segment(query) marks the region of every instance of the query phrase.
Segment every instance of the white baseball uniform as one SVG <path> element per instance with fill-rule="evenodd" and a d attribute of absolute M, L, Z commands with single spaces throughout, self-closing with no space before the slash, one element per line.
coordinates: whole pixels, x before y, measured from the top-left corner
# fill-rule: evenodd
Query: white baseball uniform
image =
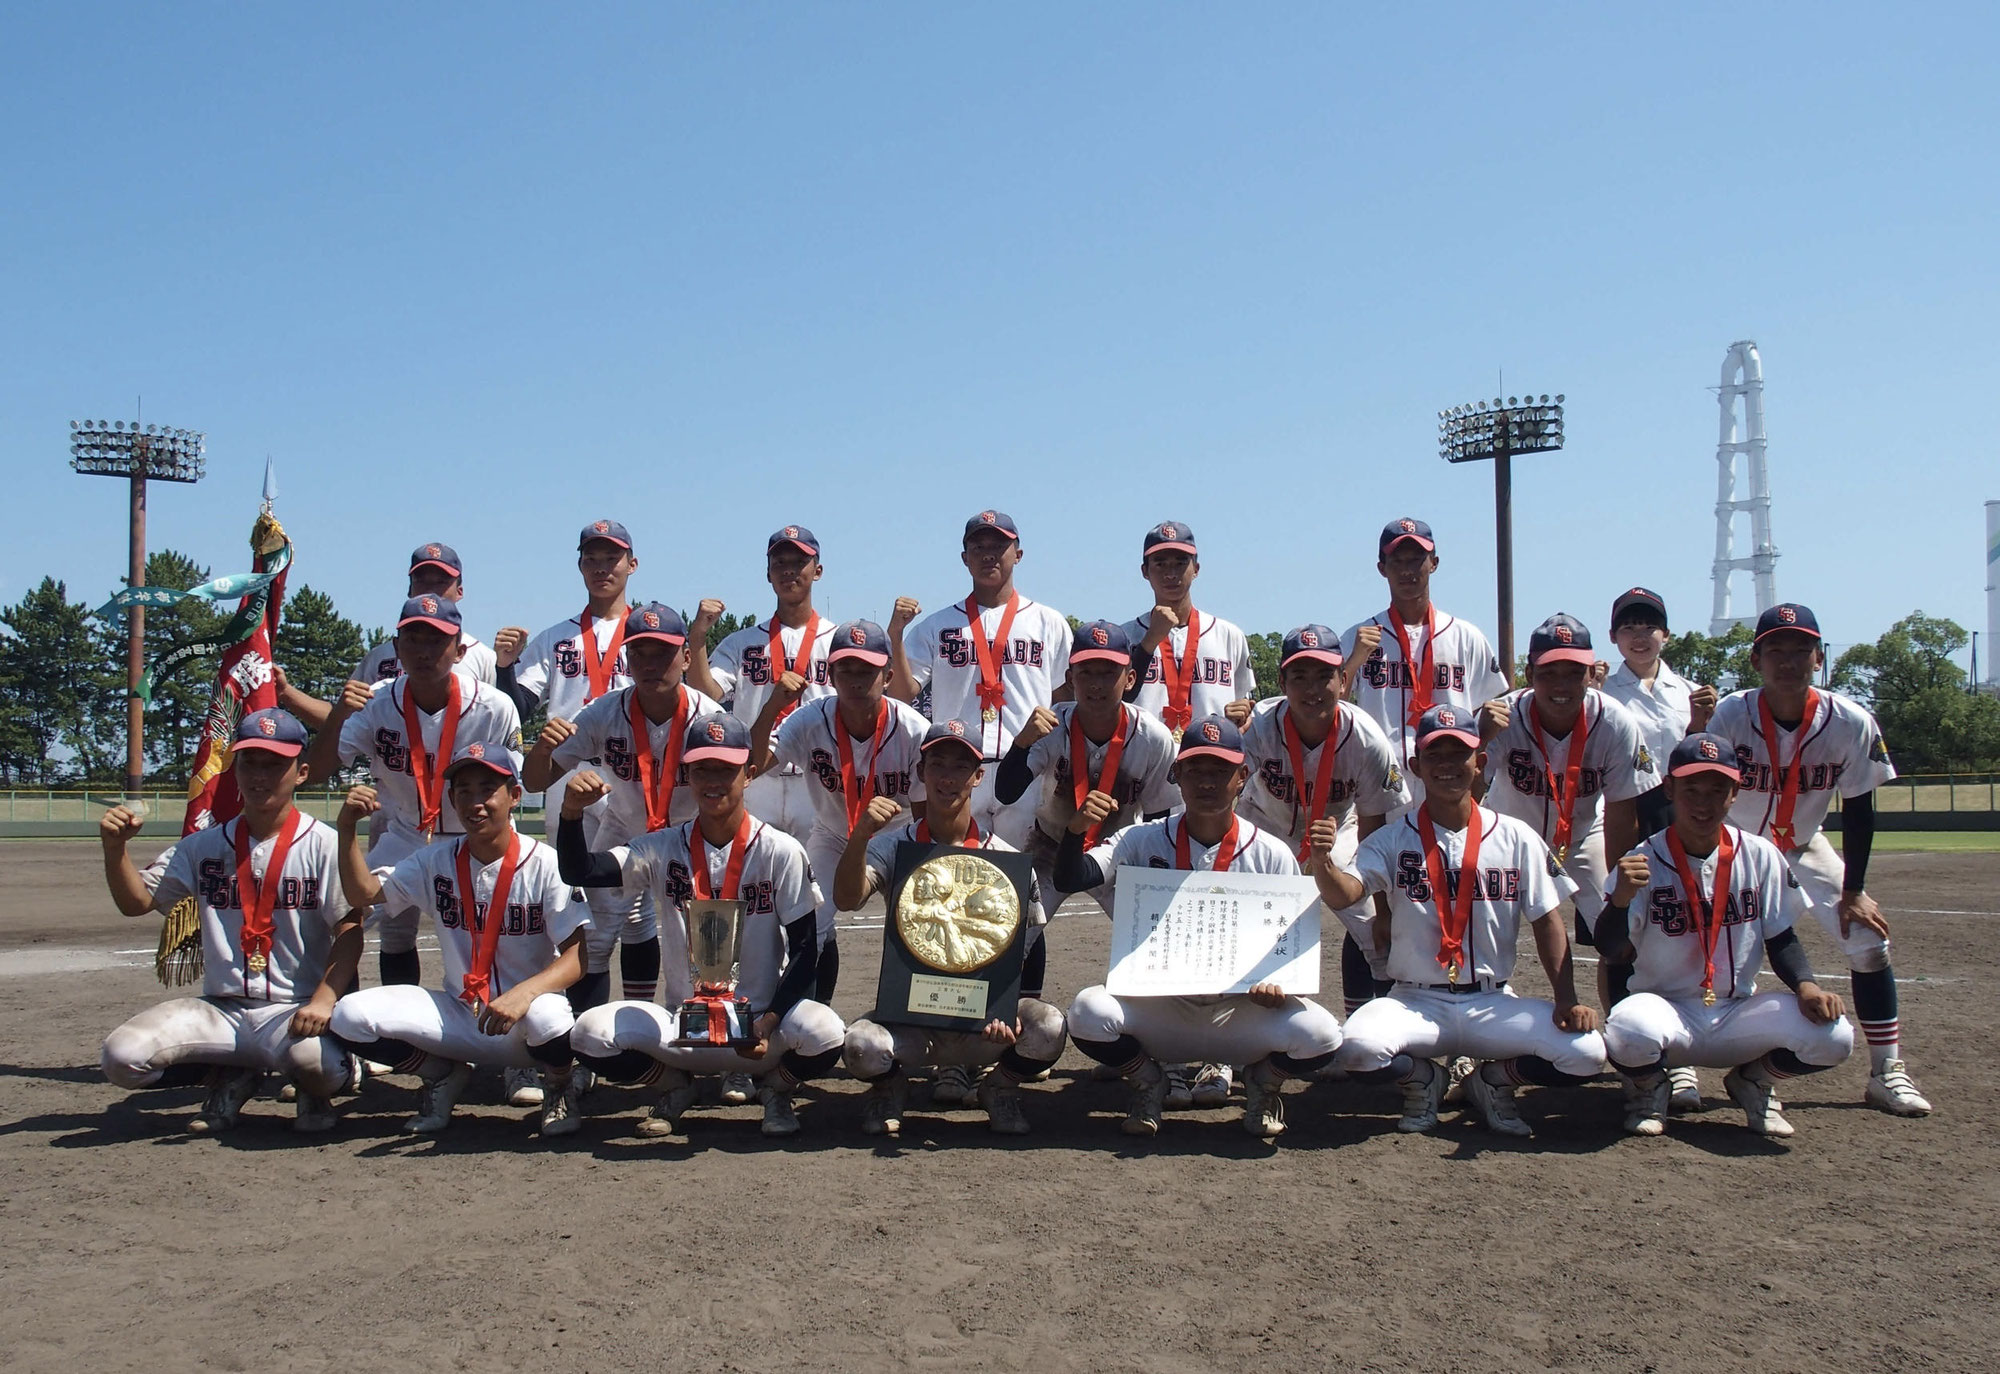
<path fill-rule="evenodd" d="M 1662 769 L 1672 750 L 1687 733 L 1692 720 L 1691 685 L 1662 660 L 1651 683 L 1640 680 L 1622 660 L 1601 685 L 1603 693 L 1626 708 L 1638 724 L 1644 742 L 1656 766 Z"/>
<path fill-rule="evenodd" d="M 108 1079 L 127 1090 L 152 1086 L 170 1066 L 181 1063 L 226 1065 L 274 1071 L 299 1082 L 308 1094 L 324 1098 L 339 1088 L 346 1076 L 345 1053 L 328 1037 L 292 1038 L 289 1020 L 322 982 L 335 928 L 348 910 L 339 880 L 337 836 L 331 828 L 303 814 L 279 874 L 268 873 L 277 835 L 253 843 L 249 855 L 251 875 L 261 891 L 270 880 L 278 883 L 271 910 L 271 946 L 263 973 L 249 973 L 242 948 L 242 894 L 238 889 L 235 841 L 241 818 L 186 836 L 158 863 L 140 871 L 157 911 L 166 912 L 185 897 L 195 899 L 203 952 L 203 988 L 200 996 L 175 998 L 143 1011 L 110 1033 L 102 1045 L 101 1064 Z"/>
<path fill-rule="evenodd" d="M 529 640 L 515 667 L 515 684 L 546 704 L 549 715 L 574 721 L 591 698 L 583 638 L 585 613 L 548 627 Z M 624 616 L 593 620 L 591 628 L 598 654 L 603 654 L 623 628 Z M 607 692 L 631 685 L 622 644 L 607 683 Z"/>
<path fill-rule="evenodd" d="M 489 974 L 488 1002 L 545 970 L 558 957 L 562 944 L 585 924 L 587 909 L 571 900 L 571 888 L 560 877 L 554 848 L 526 836 L 517 837 L 520 849 L 503 914 L 497 917 L 489 909 L 505 855 L 487 864 L 467 855 L 472 916 L 458 882 L 457 861 L 466 840 L 461 836 L 420 849 L 392 865 L 374 868 L 385 895 L 378 912 L 421 908 L 430 914 L 442 953 L 443 977 L 439 988 L 387 984 L 349 994 L 337 1004 L 331 1029 L 348 1041 L 395 1040 L 451 1062 L 514 1068 L 540 1067 L 528 1049 L 567 1036 L 574 1019 L 566 996 L 556 991 L 534 997 L 525 1016 L 504 1036 L 482 1033 L 472 1007 L 460 996 L 475 956 L 476 925 L 502 919 Z"/>
<path fill-rule="evenodd" d="M 747 725 L 753 726 L 767 704 L 781 673 L 795 669 L 808 627 L 786 627 L 774 617 L 761 624 L 753 624 L 724 637 L 709 656 L 710 673 L 730 711 Z M 761 820 L 779 827 L 804 844 L 815 820 L 804 775 L 796 765 L 785 764 L 774 767 L 751 782 L 745 796 L 746 808 Z M 831 694 L 827 659 L 836 622 L 818 617 L 814 625 L 805 688 L 799 700 L 800 705 Z M 784 662 L 771 663 L 770 635 L 777 628 Z"/>
<path fill-rule="evenodd" d="M 1444 935 L 1415 808 L 1363 839 L 1349 873 L 1358 876 L 1367 892 L 1387 894 L 1391 932 L 1388 971 L 1396 983 L 1390 994 L 1366 1003 L 1349 1017 L 1346 1042 L 1336 1062 L 1351 1073 L 1381 1070 L 1402 1053 L 1415 1059 L 1466 1056 L 1480 1060 L 1504 1060 L 1527 1054 L 1542 1057 L 1567 1076 L 1589 1076 L 1605 1069 L 1602 1034 L 1565 1032 L 1556 1026 L 1550 1000 L 1517 997 L 1507 986 L 1515 966 L 1521 926 L 1557 911 L 1575 886 L 1560 873 L 1545 842 L 1525 823 L 1482 806 L 1477 885 L 1470 904 L 1459 990 L 1451 991 L 1447 968 L 1438 961 Z M 1439 827 L 1435 830 L 1450 901 L 1458 892 L 1467 834 Z"/>
<path fill-rule="evenodd" d="M 1127 738 L 1120 757 L 1116 779 L 1108 782 L 1100 776 L 1111 740 L 1097 742 L 1084 735 L 1087 770 L 1120 805 L 1103 823 L 1101 836 L 1111 837 L 1149 814 L 1166 814 L 1180 804 L 1181 797 L 1171 778 L 1178 747 L 1174 735 L 1156 716 L 1133 704 L 1125 704 Z M 1034 811 L 1035 821 L 1025 848 L 1034 861 L 1043 907 L 1052 915 L 1063 902 L 1053 883 L 1054 857 L 1061 838 L 1076 810 L 1071 752 L 1076 704 L 1068 701 L 1052 706 L 1058 726 L 1028 748 L 1028 770 L 1040 783 Z M 1108 910 L 1110 888 L 1094 889 L 1090 895 Z"/>
<path fill-rule="evenodd" d="M 1603 905 L 1602 895 L 1608 864 L 1605 852 L 1604 802 L 1633 800 L 1658 784 L 1657 764 L 1636 721 L 1625 709 L 1599 691 L 1586 689 L 1579 722 L 1585 733 L 1575 797 L 1570 799 L 1572 824 L 1568 855 L 1562 860 L 1564 873 L 1575 885 L 1573 900 L 1583 921 L 1593 924 Z M 1553 847 L 1561 814 L 1548 780 L 1551 770 L 1559 784 L 1564 782 L 1571 734 L 1555 737 L 1544 728 L 1539 741 L 1532 719 L 1533 691 L 1527 689 L 1510 695 L 1510 724 L 1486 745 L 1486 804 L 1529 825 Z"/>
<path fill-rule="evenodd" d="M 393 635 L 368 650 L 353 674 L 355 680 L 370 684 L 398 676 L 401 671 Z M 456 667 L 468 672 L 483 684 L 491 686 L 496 684 L 496 661 L 493 649 L 469 633 L 461 633 L 463 654 Z"/>
<path fill-rule="evenodd" d="M 1865 795 L 1896 776 L 1880 727 L 1866 707 L 1840 694 L 1816 689 L 1812 716 L 1795 733 L 1778 728 L 1779 763 L 1775 767 L 1761 729 L 1758 688 L 1729 694 L 1719 704 L 1707 729 L 1734 744 L 1743 782 L 1728 820 L 1753 833 L 1770 838 L 1779 813 L 1783 778 L 1797 768 L 1792 846 L 1786 857 L 1812 903 L 1812 910 L 1827 935 L 1843 949 L 1852 970 L 1873 973 L 1889 966 L 1889 941 L 1857 922 L 1841 936 L 1837 906 L 1844 878 L 1844 861 L 1820 830 L 1837 794 L 1842 799 Z"/>
<path fill-rule="evenodd" d="M 1385 610 L 1342 633 L 1342 657 L 1358 684 L 1355 703 L 1378 723 L 1407 763 L 1414 753 L 1415 717 L 1412 713 L 1416 672 L 1405 662 L 1396 630 L 1393 610 Z M 1469 719 L 1483 703 L 1511 690 L 1487 636 L 1468 622 L 1433 609 L 1437 636 L 1431 651 L 1433 682 L 1432 705 L 1450 705 L 1465 709 Z M 1382 629 L 1379 646 L 1366 660 L 1357 665 L 1354 653 L 1359 631 L 1371 623 Z M 1428 631 L 1424 624 L 1404 626 L 1418 668 L 1424 660 Z M 1411 773 L 1406 779 L 1413 806 L 1424 798 L 1422 782 Z"/>
<path fill-rule="evenodd" d="M 1829 1067 L 1844 1060 L 1853 1047 L 1853 1027 L 1844 1017 L 1822 1026 L 1807 1019 L 1791 991 L 1759 993 L 1755 984 L 1768 940 L 1790 929 L 1812 904 L 1774 844 L 1731 825 L 1725 828 L 1734 848 L 1722 927 L 1713 950 L 1712 1006 L 1704 1003 L 1702 983 L 1709 960 L 1701 934 L 1703 915 L 1710 911 L 1721 848 L 1688 862 L 1698 888 L 1691 903 L 1663 831 L 1636 849 L 1648 862 L 1651 880 L 1630 906 L 1629 934 L 1635 949 L 1629 995 L 1612 1008 L 1603 1032 L 1610 1058 L 1622 1067 L 1682 1066 L 1733 1067 L 1753 1061 L 1775 1048 L 1787 1048 L 1807 1064 Z M 1617 880 L 1607 879 L 1601 896 L 1608 902 Z"/>
<path fill-rule="evenodd" d="M 1193 721 L 1218 713 L 1234 701 L 1254 698 L 1256 686 L 1247 637 L 1235 624 L 1197 609 L 1194 614 L 1199 628 L 1190 684 L 1189 705 Z M 1185 658 L 1188 627 L 1175 628 L 1156 650 L 1131 702 L 1157 718 L 1162 716 L 1169 700 L 1162 660 L 1171 653 L 1177 668 Z M 1122 626 L 1134 646 L 1140 645 L 1150 630 L 1151 610 Z"/>
<path fill-rule="evenodd" d="M 1072 1038 L 1102 1045 L 1130 1034 L 1149 1057 L 1164 1064 L 1209 1063 L 1252 1065 L 1279 1053 L 1300 1061 L 1324 1057 L 1339 1048 L 1343 1034 L 1335 1016 L 1314 1000 L 1293 996 L 1280 1008 L 1263 1007 L 1241 994 L 1168 997 L 1115 996 L 1100 984 L 1079 992 L 1067 1016 Z M 1129 867 L 1171 869 L 1177 866 L 1176 843 L 1186 819 L 1182 815 L 1131 826 L 1089 851 L 1114 891 L 1119 869 Z M 1277 837 L 1239 817 L 1230 872 L 1296 875 L 1301 871 L 1292 851 Z M 1222 844 L 1207 846 L 1188 836 L 1189 869 L 1211 871 Z"/>
<path fill-rule="evenodd" d="M 638 1051 L 669 1067 L 693 1074 L 747 1073 L 758 1078 L 775 1069 L 786 1050 L 812 1057 L 841 1047 L 846 1029 L 832 1009 L 801 994 L 783 1013 L 763 1058 L 749 1060 L 727 1047 L 676 1044 L 679 1008 L 695 991 L 687 928 L 687 904 L 695 899 L 690 849 L 692 821 L 641 835 L 608 851 L 623 872 L 625 887 L 647 890 L 660 914 L 664 1006 L 622 1000 L 588 1010 L 577 1022 L 571 1044 L 583 1058 L 610 1059 L 625 1051 Z M 737 990 L 759 1015 L 772 1008 L 788 967 L 787 927 L 816 911 L 820 901 L 803 846 L 782 831 L 753 818 L 740 872 L 738 896 L 745 904 L 740 935 Z M 703 845 L 710 891 L 721 897 L 732 845 Z"/>

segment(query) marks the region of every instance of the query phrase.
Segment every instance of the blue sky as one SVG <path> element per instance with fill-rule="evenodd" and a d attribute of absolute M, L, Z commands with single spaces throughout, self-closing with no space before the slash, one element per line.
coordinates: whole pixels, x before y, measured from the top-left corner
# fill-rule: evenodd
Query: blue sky
<path fill-rule="evenodd" d="M 1436 458 L 1436 410 L 1506 389 L 1568 393 L 1568 452 L 1516 463 L 1519 633 L 1560 607 L 1601 628 L 1612 595 L 1637 581 L 1665 592 L 1682 628 L 1708 619 L 1718 368 L 1731 341 L 1754 337 L 1765 358 L 1780 595 L 1813 603 L 1832 640 L 1870 638 L 1914 607 L 1983 627 L 1983 499 L 2000 496 L 1992 429 L 1976 408 L 1996 383 L 1996 29 L 1990 7 L 1843 7 L 1567 7 L 819 6 L 591 7 L 582 19 L 521 7 L 15 7 L 0 23 L 1 449 L 22 521 L 0 553 L 0 598 L 53 573 L 95 604 L 124 568 L 123 486 L 67 471 L 68 419 L 146 417 L 210 434 L 208 480 L 155 493 L 151 541 L 237 571 L 266 456 L 274 457 L 302 577 L 367 624 L 392 619 L 410 546 L 441 537 L 468 560 L 470 626 L 541 625 L 579 609 L 573 531 L 601 513 L 625 519 L 643 556 L 635 590 L 688 607 L 705 594 L 761 611 L 763 536 L 796 520 L 826 543 L 825 608 L 882 619 L 898 593 L 935 606 L 964 595 L 958 529 L 980 507 L 1011 510 L 1025 531 L 1024 590 L 1084 618 L 1137 614 L 1139 536 L 1165 517 L 1193 524 L 1205 550 L 1199 603 L 1254 630 L 1357 619 L 1385 603 L 1373 535 L 1390 516 L 1424 515 L 1442 538 L 1439 603 L 1493 625 L 1491 474 Z"/>

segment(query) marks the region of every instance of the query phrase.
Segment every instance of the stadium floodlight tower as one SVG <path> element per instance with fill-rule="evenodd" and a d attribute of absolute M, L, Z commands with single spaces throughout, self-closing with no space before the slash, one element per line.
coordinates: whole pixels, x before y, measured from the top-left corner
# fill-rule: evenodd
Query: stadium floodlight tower
<path fill-rule="evenodd" d="M 205 474 L 203 433 L 132 422 L 71 421 L 71 466 L 77 473 L 127 478 L 130 484 L 129 566 L 128 583 L 133 588 L 145 586 L 147 480 L 195 483 Z M 126 796 L 138 796 L 144 782 L 143 706 L 137 691 L 144 671 L 144 606 L 132 605 L 126 608 L 128 623 L 127 670 L 128 674 Z"/>
<path fill-rule="evenodd" d="M 1754 341 L 1732 343 L 1722 367 L 1719 397 L 1718 494 L 1715 510 L 1717 535 L 1713 572 L 1714 594 L 1710 635 L 1721 636 L 1738 624 L 1753 624 L 1757 616 L 1777 603 L 1774 566 L 1779 554 L 1771 533 L 1771 499 L 1767 465 L 1761 360 Z M 1731 609 L 1731 577 L 1735 571 L 1749 571 L 1753 577 L 1756 611 L 1748 615 L 1733 615 Z M 1735 525 L 1738 512 L 1749 515 L 1751 551 L 1748 557 L 1735 556 Z M 1744 461 L 1743 485 L 1738 484 L 1738 459 Z"/>
<path fill-rule="evenodd" d="M 1564 395 L 1543 395 L 1475 402 L 1439 412 L 1439 455 L 1452 464 L 1492 459 L 1495 473 L 1496 547 L 1499 652 L 1503 673 L 1513 682 L 1513 568 L 1511 502 L 1511 456 L 1558 451 L 1564 447 L 1563 416 Z"/>

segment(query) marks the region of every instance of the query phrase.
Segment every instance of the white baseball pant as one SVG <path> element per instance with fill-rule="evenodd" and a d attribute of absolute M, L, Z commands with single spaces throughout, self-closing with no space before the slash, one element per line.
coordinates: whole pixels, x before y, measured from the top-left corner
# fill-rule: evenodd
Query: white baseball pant
<path fill-rule="evenodd" d="M 985 1039 L 981 1033 L 904 1025 L 883 1025 L 863 1017 L 847 1028 L 842 1061 L 854 1076 L 865 1081 L 881 1078 L 895 1068 L 994 1065 L 1007 1047 Z M 1051 1004 L 1034 998 L 1021 998 L 1016 1011 L 1021 1028 L 1014 1048 L 1020 1059 L 1050 1064 L 1061 1057 L 1065 1041 L 1065 1023 L 1062 1013 Z"/>
<path fill-rule="evenodd" d="M 303 1003 L 253 1001 L 240 998 L 187 997 L 169 1000 L 143 1011 L 111 1032 L 102 1044 L 101 1065 L 109 1081 L 127 1090 L 151 1087 L 168 1067 L 183 1063 L 232 1066 L 278 1072 L 313 1096 L 327 1097 L 340 1088 L 347 1076 L 347 1053 L 329 1036 L 293 1038 L 288 1024 Z"/>
<path fill-rule="evenodd" d="M 1388 1068 L 1399 1053 L 1422 1059 L 1468 1057 L 1486 1062 L 1528 1055 L 1547 1059 L 1557 1071 L 1572 1077 L 1587 1077 L 1605 1071 L 1607 1059 L 1601 1032 L 1574 1033 L 1561 1030 L 1554 1022 L 1555 1005 L 1548 1000 L 1519 997 L 1506 990 L 1453 993 L 1399 983 L 1389 995 L 1370 1001 L 1350 1015 L 1335 1066 L 1355 1074 Z"/>
<path fill-rule="evenodd" d="M 587 973 L 605 973 L 609 971 L 613 952 L 620 943 L 640 944 L 659 936 L 656 909 L 650 891 L 624 888 L 590 888 L 585 890 L 590 916 L 584 940 L 585 968 Z"/>
<path fill-rule="evenodd" d="M 1806 1064 L 1829 1068 L 1846 1060 L 1854 1044 L 1854 1029 L 1845 1016 L 1823 1025 L 1810 1021 L 1799 1008 L 1796 996 L 1788 991 L 1756 993 L 1747 997 L 1719 999 L 1714 1006 L 1705 1006 L 1699 996 L 1669 999 L 1653 993 L 1632 993 L 1614 1007 L 1605 1025 L 1604 1037 L 1612 1062 L 1624 1068 L 1643 1069 L 1655 1065 L 1727 1068 L 1749 1063 L 1777 1048 L 1789 1050 Z"/>
<path fill-rule="evenodd" d="M 1890 966 L 1890 941 L 1856 922 L 1845 937 L 1841 934 L 1837 904 L 1844 882 L 1844 861 L 1822 831 L 1805 846 L 1786 855 L 1793 873 L 1812 904 L 1812 912 L 1830 939 L 1842 950 L 1853 972 L 1878 972 Z"/>
<path fill-rule="evenodd" d="M 745 794 L 745 808 L 756 818 L 785 832 L 803 845 L 816 825 L 816 815 L 811 800 L 810 787 L 819 784 L 802 773 L 773 770 L 749 782 Z"/>
<path fill-rule="evenodd" d="M 1212 997 L 1118 997 L 1099 984 L 1080 991 L 1068 1012 L 1068 1022 L 1073 1039 L 1104 1044 L 1130 1034 L 1149 1057 L 1166 1064 L 1199 1063 L 1251 1065 L 1279 1052 L 1301 1062 L 1334 1053 L 1343 1043 L 1343 1032 L 1334 1014 L 1310 999 L 1293 996 L 1280 1008 L 1261 1007 L 1244 994 Z"/>
<path fill-rule="evenodd" d="M 533 999 L 525 1016 L 504 1036 L 483 1034 L 471 1008 L 460 999 L 437 990 L 408 985 L 387 985 L 360 990 L 341 999 L 336 1005 L 331 1028 L 335 1035 L 358 1044 L 383 1039 L 399 1041 L 448 1061 L 483 1066 L 539 1069 L 545 1067 L 528 1050 L 568 1036 L 575 1019 L 565 995 L 547 992 Z"/>
<path fill-rule="evenodd" d="M 388 821 L 378 814 L 370 820 L 371 835 L 367 860 L 372 870 L 392 869 L 404 859 L 425 846 L 421 832 Z M 407 953 L 415 950 L 423 912 L 421 908 L 413 906 L 393 911 L 382 905 L 371 919 L 378 933 L 381 952 L 386 953 Z"/>
<path fill-rule="evenodd" d="M 635 1051 L 689 1075 L 721 1075 L 740 1071 L 758 1079 L 776 1069 L 788 1050 L 807 1058 L 840 1049 L 847 1029 L 832 1008 L 806 998 L 793 1005 L 770 1036 L 765 1056 L 751 1059 L 728 1047 L 677 1045 L 678 1010 L 649 1003 L 623 1001 L 592 1008 L 578 1018 L 570 1034 L 572 1050 L 583 1059 L 610 1059 L 625 1051 Z"/>

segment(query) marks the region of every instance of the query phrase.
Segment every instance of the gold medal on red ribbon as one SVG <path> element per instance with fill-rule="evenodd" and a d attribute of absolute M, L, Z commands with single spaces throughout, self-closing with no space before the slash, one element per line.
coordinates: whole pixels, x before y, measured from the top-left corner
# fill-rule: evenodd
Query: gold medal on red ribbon
<path fill-rule="evenodd" d="M 981 718 L 984 723 L 990 724 L 999 718 L 999 712 L 994 708 L 989 706 L 982 709 Z"/>
<path fill-rule="evenodd" d="M 1712 988 L 1704 990 L 1703 997 L 1703 1005 L 1706 1007 L 1712 1007 L 1716 1001 L 1716 997 Z"/>
<path fill-rule="evenodd" d="M 267 966 L 267 958 L 262 952 L 253 952 L 246 957 L 246 968 L 251 974 L 260 975 L 265 973 Z"/>

